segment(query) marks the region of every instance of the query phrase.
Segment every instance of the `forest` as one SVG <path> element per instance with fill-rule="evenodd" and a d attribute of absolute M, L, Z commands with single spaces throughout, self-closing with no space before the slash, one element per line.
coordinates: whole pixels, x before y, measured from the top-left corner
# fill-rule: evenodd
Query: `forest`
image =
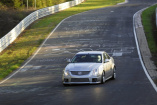
<path fill-rule="evenodd" d="M 70 1 L 72 0 L 0 0 L 0 8 L 2 9 L 3 8 L 7 8 L 5 7 L 9 8 L 12 7 L 10 8 L 19 9 L 23 9 L 28 7 L 31 8 L 41 8 L 50 6 L 62 3 L 65 2 Z"/>

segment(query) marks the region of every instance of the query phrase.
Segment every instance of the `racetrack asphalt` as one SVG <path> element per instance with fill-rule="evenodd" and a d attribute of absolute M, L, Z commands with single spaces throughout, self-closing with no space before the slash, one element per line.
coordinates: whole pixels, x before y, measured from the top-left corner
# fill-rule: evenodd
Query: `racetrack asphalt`
<path fill-rule="evenodd" d="M 133 25 L 133 16 L 137 11 L 141 9 L 150 6 L 156 2 L 153 0 L 129 0 L 128 3 L 120 5 L 88 11 L 83 13 L 72 16 L 64 20 L 53 32 L 41 47 L 40 51 L 35 55 L 33 59 L 29 62 L 12 77 L 0 85 L 0 105 L 64 105 L 105 105 L 103 104 L 110 105 L 157 105 L 157 99 L 156 101 L 157 94 L 150 82 L 145 74 L 138 55 L 135 39 Z M 72 85 L 65 88 L 62 84 L 62 71 L 66 65 L 66 59 L 71 57 L 76 53 L 80 51 L 87 51 L 94 50 L 105 51 L 114 58 L 116 63 L 117 69 L 117 80 L 108 80 L 105 84 L 91 85 Z"/>

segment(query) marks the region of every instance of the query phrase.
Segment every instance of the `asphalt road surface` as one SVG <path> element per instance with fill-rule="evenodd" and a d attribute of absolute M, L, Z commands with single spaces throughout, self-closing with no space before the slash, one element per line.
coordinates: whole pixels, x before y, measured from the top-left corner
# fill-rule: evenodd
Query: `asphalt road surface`
<path fill-rule="evenodd" d="M 64 21 L 54 32 L 49 38 L 34 58 L 23 68 L 15 75 L 4 83 L 0 85 L 0 105 L 157 105 L 157 94 L 153 88 L 151 84 L 147 78 L 144 72 L 139 59 L 133 31 L 133 15 L 139 10 L 143 8 L 151 5 L 157 1 L 155 0 L 129 0 L 129 2 L 125 4 L 121 5 L 93 10 L 76 15 L 69 18 Z M 108 80 L 105 84 L 91 85 L 72 85 L 65 88 L 62 84 L 62 71 L 66 64 L 66 59 L 72 57 L 76 53 L 80 51 L 90 51 L 93 50 L 106 51 L 110 55 L 114 57 L 117 67 L 117 80 Z"/>

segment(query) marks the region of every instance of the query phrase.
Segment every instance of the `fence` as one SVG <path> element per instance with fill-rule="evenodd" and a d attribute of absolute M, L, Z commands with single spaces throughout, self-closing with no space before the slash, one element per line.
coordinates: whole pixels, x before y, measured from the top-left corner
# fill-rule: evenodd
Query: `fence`
<path fill-rule="evenodd" d="M 64 3 L 49 7 L 41 9 L 38 10 L 32 13 L 25 18 L 14 28 L 7 34 L 3 37 L 0 40 L 0 52 L 1 52 L 13 42 L 20 34 L 25 29 L 32 23 L 36 20 L 45 16 L 55 13 L 60 11 L 71 7 L 79 4 L 83 2 L 85 0 L 75 0 L 67 2 Z"/>

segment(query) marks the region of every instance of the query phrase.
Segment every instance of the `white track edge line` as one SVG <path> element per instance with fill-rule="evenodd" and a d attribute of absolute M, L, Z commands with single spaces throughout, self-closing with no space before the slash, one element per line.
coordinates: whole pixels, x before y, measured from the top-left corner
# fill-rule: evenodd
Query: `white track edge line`
<path fill-rule="evenodd" d="M 90 11 L 90 10 L 83 12 L 76 14 L 75 14 L 64 19 L 58 24 L 48 36 L 40 46 L 37 50 L 32 56 L 30 59 L 28 57 L 29 60 L 21 67 L 15 72 L 5 79 L 0 82 L 0 85 L 4 83 L 6 81 L 13 77 L 15 75 L 22 69 L 35 57 L 42 47 L 46 42 L 49 38 L 56 30 L 64 21 L 76 15 L 77 15 Z"/>
<path fill-rule="evenodd" d="M 147 71 L 147 70 L 142 59 L 141 53 L 139 47 L 137 36 L 135 26 L 135 22 L 134 24 L 135 20 L 135 15 L 140 11 L 142 10 L 140 10 L 134 14 L 133 19 L 133 27 L 135 39 L 138 53 L 141 64 L 146 75 L 152 85 L 156 92 L 157 92 L 157 88 L 155 83 L 154 82 L 151 78 Z"/>
<path fill-rule="evenodd" d="M 125 4 L 129 2 L 128 0 L 125 0 L 125 2 L 119 3 L 116 5 L 120 5 Z"/>
<path fill-rule="evenodd" d="M 0 84 L 1 84 L 8 80 L 15 75 L 22 69 L 35 57 L 42 47 L 46 42 L 49 38 L 56 30 L 63 22 L 64 21 L 69 18 L 73 16 L 74 15 L 71 16 L 66 18 L 61 21 L 55 28 L 54 30 L 53 28 L 53 30 L 44 41 L 40 46 L 36 52 L 32 55 L 31 59 L 27 58 L 30 59 L 21 67 L 15 72 L 11 75 L 5 79 L 0 82 Z"/>
<path fill-rule="evenodd" d="M 21 67 L 15 72 L 5 79 L 0 82 L 0 85 L 4 83 L 6 81 L 13 77 L 15 75 L 29 63 L 37 54 L 40 50 L 41 48 L 45 43 L 48 39 L 60 25 L 61 24 L 67 19 L 73 16 L 78 15 L 82 13 L 84 13 L 90 11 L 90 10 L 83 12 L 76 14 L 75 14 L 64 19 L 54 28 L 56 29 L 53 29 L 53 30 L 48 36 L 45 40 L 40 46 L 36 52 L 35 52 L 31 58 L 32 59 L 27 58 L 30 59 Z M 119 5 L 124 4 L 128 2 L 128 0 L 125 0 L 125 2 L 120 4 L 120 3 L 116 5 Z"/>

